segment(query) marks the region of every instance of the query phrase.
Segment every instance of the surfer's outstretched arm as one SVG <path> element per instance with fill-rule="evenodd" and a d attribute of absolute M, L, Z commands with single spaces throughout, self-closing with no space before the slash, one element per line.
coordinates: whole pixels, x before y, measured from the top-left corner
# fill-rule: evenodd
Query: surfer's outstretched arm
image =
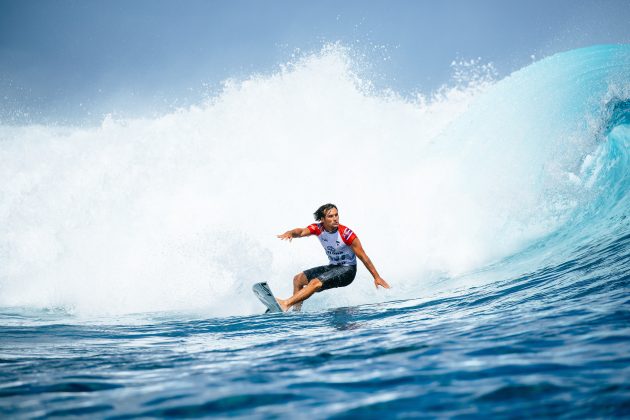
<path fill-rule="evenodd" d="M 298 238 L 308 236 L 312 234 L 308 228 L 296 228 L 276 236 L 282 240 L 288 240 L 290 241 L 294 238 Z"/>
<path fill-rule="evenodd" d="M 389 284 L 383 279 L 381 278 L 372 262 L 365 252 L 360 242 L 359 238 L 355 238 L 351 245 L 352 249 L 356 255 L 363 263 L 373 277 L 376 288 L 379 286 L 388 289 L 390 288 Z"/>

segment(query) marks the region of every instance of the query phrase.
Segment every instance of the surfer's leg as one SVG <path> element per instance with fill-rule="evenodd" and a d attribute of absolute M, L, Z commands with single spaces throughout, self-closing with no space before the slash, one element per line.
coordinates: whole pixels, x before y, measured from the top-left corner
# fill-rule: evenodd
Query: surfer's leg
<path fill-rule="evenodd" d="M 297 291 L 294 295 L 289 298 L 285 300 L 277 299 L 278 302 L 282 309 L 286 312 L 290 307 L 299 303 L 300 304 L 322 288 L 323 284 L 317 277 L 309 282 L 306 286 Z"/>
<path fill-rule="evenodd" d="M 294 289 L 293 294 L 295 295 L 296 294 L 303 288 L 308 284 L 308 280 L 304 272 L 301 272 L 294 277 L 293 281 Z M 301 310 L 302 302 L 301 302 L 294 304 L 293 310 L 295 311 L 299 311 Z"/>

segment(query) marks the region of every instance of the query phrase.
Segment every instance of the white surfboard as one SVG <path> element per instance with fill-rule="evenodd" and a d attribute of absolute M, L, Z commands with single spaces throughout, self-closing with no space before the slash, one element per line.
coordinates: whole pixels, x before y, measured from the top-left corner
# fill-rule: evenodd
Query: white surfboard
<path fill-rule="evenodd" d="M 283 312 L 281 308 L 277 302 L 271 290 L 266 282 L 260 282 L 253 285 L 252 289 L 254 293 L 258 298 L 268 309 L 266 313 L 278 313 Z"/>

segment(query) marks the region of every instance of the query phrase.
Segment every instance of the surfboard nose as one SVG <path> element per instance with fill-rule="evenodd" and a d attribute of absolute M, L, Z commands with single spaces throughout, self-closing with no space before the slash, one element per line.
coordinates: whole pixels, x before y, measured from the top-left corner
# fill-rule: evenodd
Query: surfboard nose
<path fill-rule="evenodd" d="M 283 312 L 276 300 L 271 290 L 266 282 L 260 282 L 253 285 L 252 289 L 254 293 L 263 304 L 267 307 L 270 312 L 274 313 L 279 312 Z"/>

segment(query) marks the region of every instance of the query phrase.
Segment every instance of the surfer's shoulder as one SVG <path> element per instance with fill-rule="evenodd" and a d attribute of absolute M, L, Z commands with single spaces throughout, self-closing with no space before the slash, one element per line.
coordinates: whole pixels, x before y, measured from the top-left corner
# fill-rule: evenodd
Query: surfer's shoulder
<path fill-rule="evenodd" d="M 313 223 L 307 227 L 311 234 L 314 234 L 318 236 L 322 233 L 323 229 L 323 225 L 320 223 Z"/>
<path fill-rule="evenodd" d="M 343 240 L 347 245 L 351 245 L 352 243 L 357 237 L 353 230 L 352 230 L 346 226 L 341 224 L 338 226 L 338 230 L 340 235 Z"/>

